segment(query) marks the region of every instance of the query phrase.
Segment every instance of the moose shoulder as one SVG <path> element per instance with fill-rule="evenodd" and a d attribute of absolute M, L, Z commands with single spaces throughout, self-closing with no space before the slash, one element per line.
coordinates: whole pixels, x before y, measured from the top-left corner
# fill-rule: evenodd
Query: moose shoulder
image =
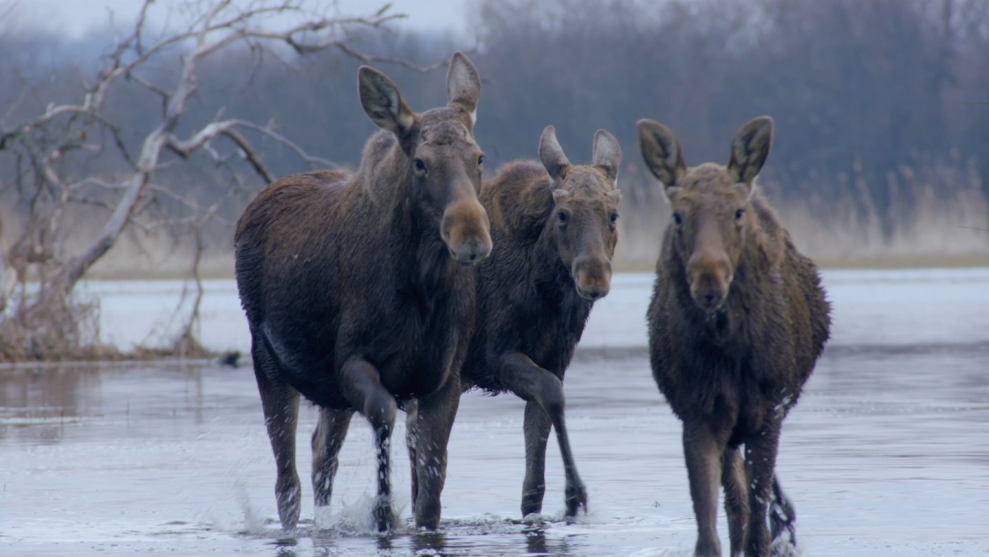
<path fill-rule="evenodd" d="M 638 125 L 641 148 L 647 166 L 663 184 L 674 214 L 664 236 L 648 318 L 651 362 L 655 380 L 677 416 L 683 421 L 683 445 L 698 528 L 697 555 L 721 555 L 716 529 L 719 483 L 724 487 L 732 555 L 768 556 L 771 542 L 785 528 L 792 534 L 792 507 L 782 494 L 774 470 L 783 418 L 797 400 L 829 336 L 829 310 L 815 265 L 798 251 L 773 211 L 757 191 L 755 179 L 771 151 L 772 120 L 761 116 L 744 125 L 733 140 L 728 165 L 708 163 L 688 168 L 674 132 L 656 122 L 642 119 Z M 774 513 L 772 538 L 766 524 L 767 506 L 772 500 Z"/>
<path fill-rule="evenodd" d="M 236 276 L 241 299 L 250 327 L 255 371 L 277 468 L 276 494 L 282 527 L 292 529 L 299 519 L 301 490 L 295 466 L 295 435 L 299 393 L 320 406 L 320 417 L 313 439 L 313 488 L 317 510 L 328 505 L 339 451 L 354 410 L 366 416 L 375 431 L 379 497 L 374 513 L 378 529 L 387 530 L 395 520 L 390 504 L 389 444 L 397 407 L 409 399 L 419 399 L 420 465 L 430 471 L 420 483 L 421 495 L 414 511 L 417 526 L 437 527 L 444 476 L 433 472 L 445 469 L 447 440 L 460 395 L 459 367 L 465 356 L 474 314 L 474 274 L 469 265 L 483 260 L 492 249 L 487 216 L 479 201 L 482 154 L 472 135 L 481 82 L 475 68 L 463 53 L 453 55 L 447 77 L 448 105 L 422 113 L 413 112 L 391 79 L 366 66 L 358 72 L 359 97 L 366 115 L 381 129 L 367 142 L 358 171 L 352 176 L 329 170 L 289 176 L 271 185 L 251 203 L 239 221 L 236 236 Z"/>

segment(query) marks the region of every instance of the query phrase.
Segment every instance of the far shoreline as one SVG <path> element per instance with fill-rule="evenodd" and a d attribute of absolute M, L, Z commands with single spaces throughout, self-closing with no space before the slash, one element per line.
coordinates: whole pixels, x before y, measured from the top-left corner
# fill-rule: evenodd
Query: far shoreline
<path fill-rule="evenodd" d="M 876 257 L 853 256 L 840 258 L 830 257 L 814 258 L 821 270 L 845 270 L 874 269 L 879 270 L 953 268 L 972 268 L 989 267 L 989 253 L 981 254 L 937 255 L 896 255 Z M 113 265 L 113 268 L 95 269 L 83 279 L 92 282 L 175 280 L 193 279 L 186 265 L 176 269 L 160 268 L 151 269 L 119 268 Z M 212 264 L 206 259 L 201 266 L 199 273 L 201 279 L 206 280 L 226 279 L 233 280 L 234 276 L 232 261 L 217 262 Z M 619 260 L 615 260 L 615 273 L 628 273 L 653 272 L 655 268 L 655 261 L 641 260 Z"/>

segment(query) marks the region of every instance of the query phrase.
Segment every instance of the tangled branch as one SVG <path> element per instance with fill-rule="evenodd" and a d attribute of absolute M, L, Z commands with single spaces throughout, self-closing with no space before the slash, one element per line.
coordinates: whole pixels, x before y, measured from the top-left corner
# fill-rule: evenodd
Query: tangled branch
<path fill-rule="evenodd" d="M 255 0 L 246 5 L 225 0 L 190 5 L 200 9 L 183 29 L 155 37 L 148 23 L 154 0 L 145 0 L 132 28 L 110 48 L 93 80 L 84 80 L 78 102 L 49 103 L 39 115 L 8 127 L 0 119 L 0 152 L 13 155 L 18 169 L 15 180 L 8 188 L 16 189 L 20 205 L 29 207 L 29 217 L 14 237 L 0 267 L 0 284 L 18 283 L 17 293 L 7 286 L 0 290 L 0 309 L 16 298 L 16 312 L 0 313 L 0 325 L 49 335 L 65 333 L 45 322 L 54 307 L 66 308 L 74 286 L 117 242 L 126 229 L 146 227 L 138 217 L 160 197 L 182 198 L 171 186 L 153 180 L 166 168 L 202 152 L 219 166 L 231 169 L 235 161 L 220 152 L 214 143 L 227 141 L 257 181 L 267 184 L 276 179 L 249 138 L 261 136 L 290 151 L 311 167 L 336 167 L 333 162 L 311 154 L 272 127 L 237 118 L 217 119 L 200 125 L 189 120 L 188 105 L 198 89 L 197 74 L 204 61 L 239 45 L 258 53 L 277 53 L 279 47 L 303 56 L 333 48 L 363 62 L 385 60 L 357 50 L 352 43 L 356 30 L 374 30 L 405 16 L 392 12 L 389 4 L 366 16 L 346 17 L 307 7 L 303 0 Z M 162 102 L 161 117 L 142 133 L 136 154 L 127 149 L 126 130 L 115 121 L 107 99 L 127 82 Z M 61 245 L 70 208 L 83 205 L 102 208 L 108 213 L 99 231 L 74 253 L 64 253 Z M 86 154 L 111 155 L 125 165 L 112 176 L 76 176 L 78 169 L 68 162 Z M 202 252 L 200 228 L 216 216 L 216 206 L 204 207 L 186 203 L 187 215 L 166 222 L 191 224 L 197 239 L 197 262 Z M 175 80 L 167 84 L 157 83 L 153 72 L 179 55 Z M 228 190 L 245 187 L 244 177 L 232 170 Z M 30 295 L 25 285 L 30 278 L 40 284 Z M 420 71 L 430 70 L 398 60 L 387 60 Z M 109 145 L 92 139 L 98 137 L 110 137 Z M 0 346 L 0 354 L 14 350 Z M 278 27 L 284 21 L 296 22 Z"/>

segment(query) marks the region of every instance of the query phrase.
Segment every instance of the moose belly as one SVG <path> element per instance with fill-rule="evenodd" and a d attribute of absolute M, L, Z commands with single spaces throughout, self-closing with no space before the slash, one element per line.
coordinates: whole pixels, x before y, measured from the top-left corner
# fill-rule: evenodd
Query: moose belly
<path fill-rule="evenodd" d="M 333 364 L 333 351 L 325 349 L 332 343 L 324 342 L 317 342 L 307 335 L 294 336 L 281 334 L 270 322 L 265 322 L 261 328 L 261 340 L 264 344 L 269 355 L 274 359 L 281 381 L 286 382 L 308 400 L 320 406 L 330 408 L 346 408 L 350 406 L 338 387 L 338 376 Z"/>

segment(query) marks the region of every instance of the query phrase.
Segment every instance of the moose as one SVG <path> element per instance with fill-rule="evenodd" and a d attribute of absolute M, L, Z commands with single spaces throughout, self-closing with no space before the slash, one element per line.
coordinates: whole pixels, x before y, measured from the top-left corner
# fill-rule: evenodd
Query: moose
<path fill-rule="evenodd" d="M 545 455 L 551 426 L 556 432 L 566 473 L 566 514 L 571 518 L 587 506 L 587 494 L 574 462 L 564 418 L 563 379 L 594 302 L 609 293 L 612 270 L 611 262 L 617 242 L 618 205 L 622 194 L 615 186 L 622 156 L 618 141 L 604 129 L 594 135 L 592 165 L 572 165 L 562 150 L 551 125 L 543 131 L 539 146 L 540 163 L 522 160 L 505 165 L 482 189 L 481 201 L 491 217 L 494 248 L 490 256 L 476 267 L 478 320 L 461 373 L 465 387 L 477 387 L 490 393 L 512 392 L 526 401 L 524 420 L 526 467 L 521 506 L 523 516 L 541 512 L 545 486 Z"/>
<path fill-rule="evenodd" d="M 438 526 L 447 459 L 446 448 L 461 393 L 459 369 L 466 356 L 475 308 L 475 280 L 472 266 L 485 259 L 492 247 L 487 214 L 479 201 L 483 156 L 473 136 L 481 85 L 476 67 L 459 51 L 450 60 L 447 78 L 448 105 L 421 113 L 413 112 L 391 79 L 366 65 L 358 70 L 359 99 L 368 118 L 381 129 L 366 142 L 358 170 L 352 175 L 327 169 L 289 176 L 270 185 L 251 202 L 237 224 L 235 243 L 237 286 L 250 328 L 254 368 L 277 470 L 275 490 L 281 527 L 289 531 L 296 526 L 300 512 L 300 484 L 295 465 L 295 435 L 300 394 L 319 407 L 318 423 L 312 438 L 312 482 L 317 513 L 328 506 L 340 451 L 354 410 L 364 415 L 374 430 L 377 459 L 377 498 L 373 512 L 377 530 L 386 531 L 397 523 L 390 501 L 389 445 L 397 409 L 416 399 L 418 495 L 414 510 L 416 526 L 435 530 Z"/>
<path fill-rule="evenodd" d="M 728 165 L 709 163 L 687 168 L 679 141 L 669 128 L 650 119 L 638 121 L 639 142 L 646 165 L 661 183 L 672 208 L 672 220 L 664 233 L 651 302 L 647 313 L 651 367 L 658 387 L 683 425 L 682 440 L 698 533 L 696 556 L 721 555 L 716 528 L 719 483 L 724 489 L 731 555 L 768 556 L 776 540 L 787 534 L 795 544 L 793 507 L 780 487 L 774 471 L 783 419 L 795 404 L 829 336 L 830 310 L 815 264 L 797 250 L 778 217 L 758 191 L 755 180 L 770 153 L 773 120 L 761 116 L 743 125 L 732 141 Z M 772 531 L 767 526 L 767 504 L 771 506 Z"/>

